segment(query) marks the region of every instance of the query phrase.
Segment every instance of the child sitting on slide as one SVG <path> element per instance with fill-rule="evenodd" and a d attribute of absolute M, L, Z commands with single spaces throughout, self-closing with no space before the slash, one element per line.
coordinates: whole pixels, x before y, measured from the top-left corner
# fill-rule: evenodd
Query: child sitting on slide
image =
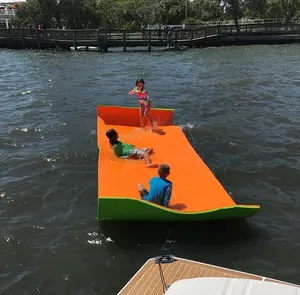
<path fill-rule="evenodd" d="M 159 177 L 154 177 L 150 180 L 149 185 L 150 183 L 150 191 L 148 192 L 142 184 L 139 184 L 138 187 L 139 192 L 142 199 L 159 205 L 161 206 L 168 207 L 172 192 L 172 182 L 166 179 L 169 176 L 170 172 L 170 167 L 166 164 L 161 164 L 158 169 L 158 173 Z"/>
<path fill-rule="evenodd" d="M 122 158 L 142 159 L 143 158 L 145 162 L 147 168 L 154 168 L 158 166 L 157 164 L 152 164 L 150 160 L 149 155 L 153 152 L 153 148 L 141 148 L 137 149 L 132 145 L 124 143 L 118 140 L 119 136 L 115 129 L 111 129 L 106 132 L 106 136 L 108 137 L 110 145 L 113 149 L 116 156 Z"/>

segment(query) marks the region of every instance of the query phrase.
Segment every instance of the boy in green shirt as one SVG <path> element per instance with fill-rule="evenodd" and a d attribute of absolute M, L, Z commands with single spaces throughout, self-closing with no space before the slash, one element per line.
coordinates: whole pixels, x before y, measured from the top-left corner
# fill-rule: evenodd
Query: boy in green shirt
<path fill-rule="evenodd" d="M 110 145 L 113 149 L 116 156 L 122 158 L 144 159 L 147 168 L 155 168 L 159 166 L 157 164 L 153 164 L 151 163 L 149 155 L 153 152 L 153 148 L 143 148 L 137 149 L 132 145 L 124 143 L 118 140 L 118 134 L 115 129 L 111 129 L 106 132 L 106 136 L 108 137 Z"/>

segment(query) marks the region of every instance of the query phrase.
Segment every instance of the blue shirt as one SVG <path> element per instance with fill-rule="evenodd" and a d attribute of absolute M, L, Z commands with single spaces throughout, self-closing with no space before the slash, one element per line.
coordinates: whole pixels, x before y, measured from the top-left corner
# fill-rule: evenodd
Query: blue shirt
<path fill-rule="evenodd" d="M 147 201 L 166 207 L 168 207 L 169 201 L 171 197 L 172 189 L 172 182 L 166 179 L 159 177 L 154 177 L 149 182 L 150 186 L 150 190 L 148 194 L 143 197 L 143 200 Z"/>

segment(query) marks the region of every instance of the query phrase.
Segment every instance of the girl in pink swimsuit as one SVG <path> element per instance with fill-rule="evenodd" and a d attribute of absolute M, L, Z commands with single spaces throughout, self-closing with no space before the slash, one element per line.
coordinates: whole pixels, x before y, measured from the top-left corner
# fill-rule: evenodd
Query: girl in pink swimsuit
<path fill-rule="evenodd" d="M 153 129 L 153 121 L 150 114 L 151 108 L 151 102 L 146 89 L 144 87 L 145 83 L 143 79 L 137 79 L 136 82 L 136 86 L 133 90 L 129 92 L 129 95 L 137 94 L 136 95 L 138 98 L 140 105 L 140 117 L 141 127 L 143 128 L 145 127 L 144 118 L 144 114 L 148 119 L 150 123 L 152 131 Z"/>

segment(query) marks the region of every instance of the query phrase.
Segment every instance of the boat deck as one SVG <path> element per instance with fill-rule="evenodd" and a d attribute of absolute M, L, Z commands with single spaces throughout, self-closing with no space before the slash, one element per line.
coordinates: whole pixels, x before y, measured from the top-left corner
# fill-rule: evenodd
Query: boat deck
<path fill-rule="evenodd" d="M 236 278 L 249 279 L 281 283 L 296 286 L 296 285 L 272 279 L 260 276 L 242 272 L 207 264 L 175 257 L 176 261 L 171 263 L 157 265 L 154 258 L 149 259 L 134 276 L 117 295 L 160 295 L 164 294 L 163 284 L 161 278 L 160 265 L 163 272 L 163 275 L 167 286 L 169 286 L 176 281 L 182 279 L 209 277 L 217 277 Z"/>

